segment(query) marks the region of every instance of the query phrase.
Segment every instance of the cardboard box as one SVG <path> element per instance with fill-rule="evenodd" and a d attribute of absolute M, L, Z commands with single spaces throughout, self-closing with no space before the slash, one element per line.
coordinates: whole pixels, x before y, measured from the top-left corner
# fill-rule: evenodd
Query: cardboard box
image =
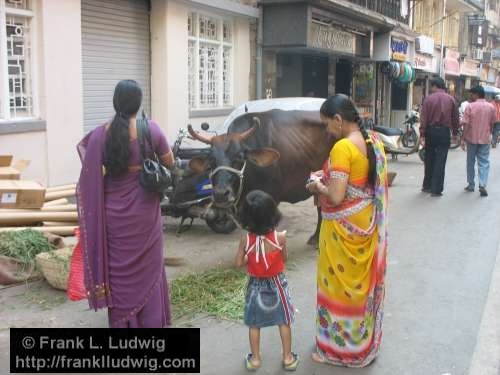
<path fill-rule="evenodd" d="M 0 208 L 31 208 L 35 209 L 43 207 L 46 188 L 33 181 L 21 180 L 0 180 Z"/>
<path fill-rule="evenodd" d="M 25 160 L 19 160 L 12 166 L 12 159 L 13 159 L 12 155 L 0 155 L 0 180 L 19 180 L 22 172 L 29 164 L 29 161 Z"/>

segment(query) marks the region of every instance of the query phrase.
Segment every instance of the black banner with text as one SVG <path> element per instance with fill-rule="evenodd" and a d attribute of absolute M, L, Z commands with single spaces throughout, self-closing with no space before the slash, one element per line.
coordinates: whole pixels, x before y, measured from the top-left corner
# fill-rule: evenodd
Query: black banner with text
<path fill-rule="evenodd" d="M 77 328 L 73 329 L 63 328 L 11 328 L 10 333 L 10 372 L 15 373 L 158 373 L 200 373 L 200 332 L 198 328 L 140 329 L 87 329 Z"/>

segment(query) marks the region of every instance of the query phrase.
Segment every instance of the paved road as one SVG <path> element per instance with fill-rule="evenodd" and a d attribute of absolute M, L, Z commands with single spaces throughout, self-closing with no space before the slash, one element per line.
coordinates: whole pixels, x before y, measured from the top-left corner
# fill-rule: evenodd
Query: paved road
<path fill-rule="evenodd" d="M 315 250 L 304 244 L 314 226 L 315 214 L 310 201 L 295 205 L 283 205 L 284 219 L 283 226 L 289 230 L 292 269 L 288 272 L 293 295 L 299 312 L 294 330 L 294 348 L 303 358 L 298 374 L 364 374 L 393 375 L 467 374 L 474 355 L 477 375 L 489 375 L 482 358 L 488 357 L 495 369 L 500 351 L 489 353 L 500 341 L 494 329 L 500 327 L 495 308 L 499 306 L 499 301 L 490 299 L 490 311 L 481 325 L 499 242 L 500 176 L 500 151 L 493 150 L 489 189 L 490 197 L 481 199 L 478 193 L 465 193 L 465 154 L 458 150 L 450 152 L 446 180 L 445 195 L 438 199 L 419 192 L 423 165 L 413 156 L 390 163 L 390 169 L 399 173 L 390 192 L 390 241 L 383 343 L 379 358 L 368 368 L 356 370 L 313 364 L 309 359 L 314 340 Z M 17 287 L 0 291 L 0 368 L 8 369 L 8 327 L 17 326 L 32 327 L 103 327 L 107 325 L 105 313 L 88 313 L 85 303 L 63 303 L 47 311 L 27 302 L 25 289 Z M 167 254 L 186 257 L 186 266 L 166 269 L 171 277 L 191 269 L 202 269 L 231 263 L 238 234 L 219 236 L 210 232 L 203 223 L 196 223 L 191 231 L 175 237 L 175 223 L 168 219 L 167 236 Z M 202 327 L 202 374 L 245 374 L 241 360 L 248 349 L 246 328 L 239 324 L 204 318 L 193 322 L 193 325 Z M 263 333 L 264 364 L 259 373 L 266 374 L 280 373 L 280 344 L 277 330 L 267 328 Z M 61 297 L 60 293 L 41 285 L 35 291 L 47 297 Z M 490 293 L 498 298 L 498 293 Z"/>
<path fill-rule="evenodd" d="M 289 272 L 293 295 L 300 310 L 295 329 L 295 348 L 304 358 L 299 374 L 359 374 L 396 375 L 467 374 L 476 345 L 476 341 L 499 243 L 500 207 L 500 153 L 493 151 L 489 198 L 480 198 L 478 193 L 465 193 L 465 156 L 460 149 L 450 153 L 444 196 L 436 199 L 420 192 L 422 165 L 415 157 L 401 158 L 389 168 L 399 173 L 390 192 L 390 220 L 389 259 L 383 342 L 380 355 L 374 364 L 364 369 L 346 369 L 310 363 L 309 355 L 313 347 L 314 329 L 315 255 L 310 252 L 303 256 L 298 269 Z M 204 374 L 243 374 L 242 357 L 247 348 L 245 328 L 234 324 L 206 322 L 202 333 L 202 355 Z M 264 367 L 260 373 L 271 374 L 279 372 L 280 349 L 277 331 L 269 328 L 263 335 Z M 479 363 L 480 374 L 487 375 L 487 371 Z"/>

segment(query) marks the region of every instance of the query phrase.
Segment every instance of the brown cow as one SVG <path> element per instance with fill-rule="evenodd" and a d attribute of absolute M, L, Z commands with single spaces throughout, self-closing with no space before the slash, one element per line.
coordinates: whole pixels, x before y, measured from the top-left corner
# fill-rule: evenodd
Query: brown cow
<path fill-rule="evenodd" d="M 211 169 L 214 205 L 220 208 L 239 207 L 243 197 L 251 190 L 260 189 L 272 195 L 276 201 L 294 203 L 308 199 L 312 195 L 304 188 L 311 172 L 321 169 L 334 143 L 334 139 L 327 133 L 317 111 L 284 111 L 275 109 L 266 112 L 254 113 L 247 113 L 235 119 L 230 125 L 226 134 L 214 136 L 209 136 L 196 133 L 189 125 L 188 129 L 191 136 L 212 146 L 211 156 L 207 158 L 193 158 L 190 162 L 190 167 L 197 172 Z M 320 217 L 318 211 L 318 223 L 315 234 L 309 239 L 308 243 L 316 243 L 319 232 Z"/>

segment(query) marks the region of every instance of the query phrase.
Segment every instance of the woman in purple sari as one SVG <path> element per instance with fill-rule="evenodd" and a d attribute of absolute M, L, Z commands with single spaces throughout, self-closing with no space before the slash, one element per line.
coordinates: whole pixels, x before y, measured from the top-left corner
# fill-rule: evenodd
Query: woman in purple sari
<path fill-rule="evenodd" d="M 80 228 L 84 259 L 84 279 L 90 307 L 95 310 L 108 307 L 109 327 L 125 328 L 147 327 L 152 328 L 170 326 L 170 310 L 168 290 L 163 259 L 164 244 L 159 194 L 146 191 L 139 185 L 139 172 L 141 168 L 140 146 L 137 138 L 136 117 L 142 102 L 142 92 L 136 81 L 124 80 L 118 83 L 114 91 L 113 103 L 116 113 L 112 121 L 93 130 L 77 145 L 83 168 L 77 186 L 77 196 Z M 166 138 L 156 123 L 149 121 L 153 147 L 167 167 L 173 167 L 174 160 Z"/>

